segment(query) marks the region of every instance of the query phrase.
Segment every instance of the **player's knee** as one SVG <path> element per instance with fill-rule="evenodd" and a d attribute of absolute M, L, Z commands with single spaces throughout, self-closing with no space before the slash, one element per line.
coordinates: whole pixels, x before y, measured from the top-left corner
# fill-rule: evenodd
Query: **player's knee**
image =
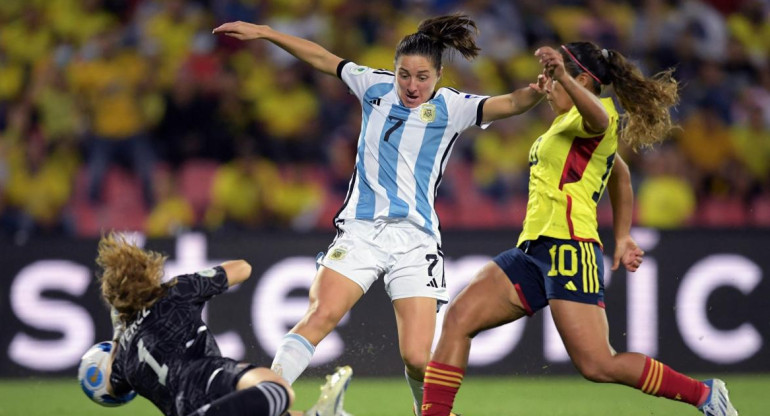
<path fill-rule="evenodd" d="M 334 329 L 341 318 L 344 314 L 344 312 L 340 311 L 328 304 L 314 303 L 308 311 L 307 322 L 309 326 L 325 331 L 327 333 Z"/>
<path fill-rule="evenodd" d="M 469 313 L 469 310 L 466 305 L 461 302 L 455 302 L 451 304 L 446 313 L 442 327 L 442 333 L 449 334 L 456 334 L 459 336 L 473 337 L 477 331 L 475 319 L 472 313 Z"/>
<path fill-rule="evenodd" d="M 411 351 L 402 352 L 402 359 L 404 363 L 408 373 L 411 375 L 416 375 L 418 374 L 423 376 L 429 360 L 429 351 L 418 351 L 415 350 Z"/>
<path fill-rule="evenodd" d="M 611 372 L 609 363 L 604 360 L 583 360 L 579 362 L 575 362 L 575 365 L 582 376 L 587 380 L 598 383 L 604 383 L 613 382 L 612 372 Z"/>

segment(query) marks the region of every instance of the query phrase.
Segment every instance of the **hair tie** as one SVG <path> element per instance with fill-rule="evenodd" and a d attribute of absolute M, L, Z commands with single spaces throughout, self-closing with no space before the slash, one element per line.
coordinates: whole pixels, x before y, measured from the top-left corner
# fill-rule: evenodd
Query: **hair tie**
<path fill-rule="evenodd" d="M 607 60 L 609 59 L 609 51 L 606 49 L 602 49 L 601 52 L 602 56 Z"/>

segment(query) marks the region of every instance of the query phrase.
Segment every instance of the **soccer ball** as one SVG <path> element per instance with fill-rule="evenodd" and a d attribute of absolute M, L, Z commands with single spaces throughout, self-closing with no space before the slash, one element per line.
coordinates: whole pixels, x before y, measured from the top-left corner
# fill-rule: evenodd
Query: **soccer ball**
<path fill-rule="evenodd" d="M 93 401 L 103 406 L 112 407 L 119 406 L 129 402 L 136 396 L 136 392 L 132 391 L 120 397 L 115 397 L 108 392 L 106 387 L 107 383 L 107 367 L 110 363 L 110 358 L 111 352 L 114 347 L 114 342 L 110 341 L 105 341 L 94 345 L 81 357 L 78 373 L 78 381 L 84 393 Z"/>

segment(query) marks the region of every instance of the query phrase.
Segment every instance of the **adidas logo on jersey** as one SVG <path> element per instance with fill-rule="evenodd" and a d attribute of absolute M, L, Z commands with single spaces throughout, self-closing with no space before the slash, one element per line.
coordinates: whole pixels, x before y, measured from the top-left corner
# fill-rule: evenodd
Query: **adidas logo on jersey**
<path fill-rule="evenodd" d="M 572 281 L 570 281 L 564 286 L 567 290 L 572 291 L 577 291 L 577 289 L 575 285 Z"/>
<path fill-rule="evenodd" d="M 425 286 L 436 288 L 438 288 L 437 282 L 436 282 L 435 278 L 434 278 L 429 281 L 429 283 Z"/>
<path fill-rule="evenodd" d="M 372 99 L 368 101 L 371 104 L 379 106 L 381 102 L 381 98 L 379 96 L 378 98 Z"/>

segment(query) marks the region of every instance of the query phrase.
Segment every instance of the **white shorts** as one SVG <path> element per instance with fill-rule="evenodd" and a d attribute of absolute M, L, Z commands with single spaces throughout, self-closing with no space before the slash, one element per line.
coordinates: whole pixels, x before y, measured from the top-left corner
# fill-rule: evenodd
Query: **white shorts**
<path fill-rule="evenodd" d="M 448 302 L 448 296 L 444 275 L 444 262 L 443 253 L 434 237 L 410 222 L 404 220 L 390 221 L 345 220 L 338 223 L 338 234 L 325 255 L 319 259 L 318 263 L 343 275 L 357 283 L 366 292 L 379 277 L 383 275 L 385 288 L 391 300 L 412 297 L 428 297 L 437 299 L 439 306 Z"/>

